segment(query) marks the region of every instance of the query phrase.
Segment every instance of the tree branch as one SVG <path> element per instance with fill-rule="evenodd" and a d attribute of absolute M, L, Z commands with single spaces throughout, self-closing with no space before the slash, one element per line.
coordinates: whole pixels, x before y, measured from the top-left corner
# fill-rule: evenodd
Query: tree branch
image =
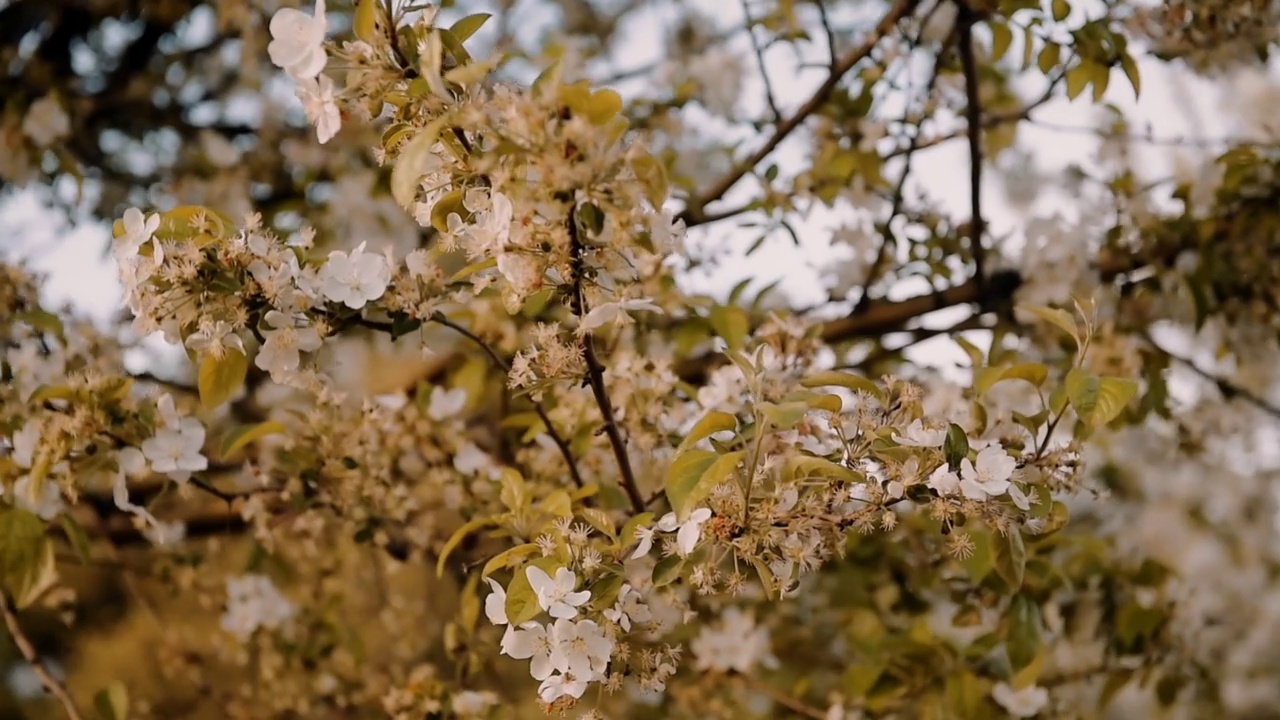
<path fill-rule="evenodd" d="M 618 424 L 603 378 L 604 368 L 595 353 L 593 335 L 588 332 L 582 337 L 583 357 L 588 369 L 587 381 L 603 417 L 604 427 L 620 471 L 622 485 L 635 512 L 644 512 L 645 502 L 639 491 L 629 459 L 625 442 Z M 584 251 L 580 236 L 576 217 L 577 205 L 571 207 L 567 224 L 571 245 L 571 252 L 573 267 L 573 293 L 570 299 L 573 312 L 580 318 L 585 316 L 588 310 L 583 292 L 582 281 L 585 268 Z"/>
<path fill-rule="evenodd" d="M 530 397 L 535 412 L 546 427 L 548 435 L 559 450 L 567 464 L 572 479 L 575 485 L 580 488 L 584 487 L 585 483 L 579 471 L 571 448 L 555 427 L 545 409 L 539 401 Z M 450 320 L 441 313 L 435 313 L 429 320 L 455 331 L 482 348 L 494 363 L 506 373 L 510 373 L 510 365 L 484 340 L 468 329 Z"/>
<path fill-rule="evenodd" d="M 749 8 L 749 0 L 740 0 L 741 7 L 744 15 L 746 30 L 751 42 L 764 88 L 767 102 L 772 114 L 772 121 L 776 123 L 782 120 L 782 114 L 777 103 L 771 80 L 768 74 L 764 56 L 764 50 L 754 32 L 754 21 Z"/>
<path fill-rule="evenodd" d="M 0 612 L 17 649 L 36 675 L 45 689 L 61 703 L 69 720 L 84 720 L 79 712 L 66 688 L 55 678 L 27 636 L 23 633 L 11 600 L 5 592 L 0 589 Z"/>
<path fill-rule="evenodd" d="M 774 132 L 763 145 L 731 170 L 702 195 L 690 198 L 686 208 L 679 216 L 688 226 L 701 223 L 705 206 L 719 199 L 764 159 L 811 115 L 824 105 L 835 90 L 845 74 L 861 61 L 866 58 L 899 21 L 914 9 L 919 0 L 895 0 L 891 8 L 879 22 L 866 40 L 847 55 L 834 67 L 825 80 L 814 93 L 793 115 L 778 123 Z"/>
<path fill-rule="evenodd" d="M 985 284 L 983 237 L 985 223 L 982 215 L 981 190 L 983 157 L 982 150 L 982 117 L 978 71 L 974 53 L 972 27 L 977 18 L 965 0 L 956 0 L 959 12 L 959 50 L 964 77 L 967 100 L 966 107 L 968 144 L 970 165 L 970 190 L 971 200 L 970 241 L 974 264 L 974 276 L 980 288 Z"/>

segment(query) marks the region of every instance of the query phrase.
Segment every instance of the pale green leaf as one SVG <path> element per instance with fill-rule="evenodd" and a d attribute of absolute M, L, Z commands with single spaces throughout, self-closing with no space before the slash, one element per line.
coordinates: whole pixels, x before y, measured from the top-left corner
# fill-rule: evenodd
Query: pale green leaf
<path fill-rule="evenodd" d="M 248 369 L 248 360 L 244 353 L 237 350 L 228 348 L 222 357 L 218 358 L 211 354 L 205 355 L 200 364 L 198 374 L 198 388 L 201 401 L 205 408 L 210 409 L 216 408 L 234 396 L 244 385 Z"/>
<path fill-rule="evenodd" d="M 237 426 L 224 437 L 221 450 L 222 457 L 227 457 L 251 443 L 264 437 L 286 433 L 286 428 L 280 421 L 269 420 L 260 423 Z"/>

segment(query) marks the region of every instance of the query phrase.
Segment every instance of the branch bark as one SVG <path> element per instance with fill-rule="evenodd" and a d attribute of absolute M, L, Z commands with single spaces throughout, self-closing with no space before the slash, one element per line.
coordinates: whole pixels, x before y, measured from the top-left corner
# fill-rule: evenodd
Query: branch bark
<path fill-rule="evenodd" d="M 3 615 L 5 624 L 15 645 L 24 659 L 32 669 L 45 689 L 62 705 L 65 713 L 70 720 L 84 720 L 66 688 L 56 679 L 20 626 L 12 601 L 6 593 L 0 590 L 0 611 Z"/>

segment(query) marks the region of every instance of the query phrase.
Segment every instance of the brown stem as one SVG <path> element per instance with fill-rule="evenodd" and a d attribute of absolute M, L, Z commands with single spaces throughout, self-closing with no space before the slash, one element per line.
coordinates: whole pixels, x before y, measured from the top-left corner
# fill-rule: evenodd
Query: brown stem
<path fill-rule="evenodd" d="M 855 48 L 835 65 L 825 80 L 814 93 L 793 115 L 778 123 L 774 132 L 764 144 L 715 183 L 706 193 L 690 199 L 686 208 L 679 217 L 689 225 L 698 224 L 703 216 L 705 206 L 719 199 L 763 160 L 810 116 L 824 105 L 835 90 L 846 73 L 868 56 L 899 21 L 914 9 L 919 0 L 896 0 L 890 9 L 862 44 Z"/>
<path fill-rule="evenodd" d="M 84 720 L 79 712 L 66 688 L 57 680 L 42 659 L 34 646 L 21 629 L 15 610 L 7 594 L 0 590 L 0 612 L 17 649 L 36 675 L 45 689 L 61 703 L 69 720 Z"/>
<path fill-rule="evenodd" d="M 606 434 L 610 442 L 621 475 L 622 485 L 635 512 L 644 512 L 645 502 L 639 491 L 627 452 L 625 440 L 618 425 L 612 404 L 604 382 L 604 367 L 595 353 L 593 335 L 588 332 L 583 337 L 583 357 L 588 369 L 587 380 L 602 415 Z M 588 310 L 582 287 L 582 280 L 585 268 L 584 253 L 577 222 L 577 206 L 570 210 L 567 227 L 571 243 L 573 270 L 572 310 L 579 318 L 584 317 Z"/>
<path fill-rule="evenodd" d="M 983 157 L 982 150 L 982 115 L 978 72 L 973 46 L 972 27 L 976 19 L 973 12 L 964 1 L 957 3 L 959 10 L 959 49 L 965 84 L 967 100 L 966 106 L 967 130 L 970 165 L 970 188 L 971 200 L 970 241 L 974 264 L 974 276 L 981 288 L 985 283 L 983 238 L 984 234 L 984 223 L 981 204 L 981 188 Z"/>

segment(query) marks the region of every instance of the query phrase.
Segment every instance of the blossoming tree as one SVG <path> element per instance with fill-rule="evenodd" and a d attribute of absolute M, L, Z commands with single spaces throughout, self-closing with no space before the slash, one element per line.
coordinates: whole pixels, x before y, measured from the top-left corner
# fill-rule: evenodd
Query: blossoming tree
<path fill-rule="evenodd" d="M 1144 140 L 1115 113 L 1102 162 L 1073 172 L 1074 214 L 1046 214 L 1026 199 L 1027 167 L 1003 168 L 1012 219 L 991 217 L 982 178 L 1018 152 L 1015 131 L 1055 97 L 1102 102 L 1113 82 L 1139 94 L 1142 63 L 1178 62 L 1198 73 L 1244 72 L 1274 41 L 1276 13 L 1267 3 L 809 2 L 744 2 L 732 29 L 684 7 L 656 90 L 623 95 L 591 72 L 621 42 L 624 19 L 659 3 L 558 2 L 564 27 L 543 47 L 521 34 L 514 2 L 484 14 L 458 4 L 379 2 L 278 8 L 267 2 L 157 3 L 155 8 L 69 7 L 20 0 L 0 8 L 8 68 L 0 177 L 107 215 L 128 318 L 107 328 L 41 302 L 40 277 L 7 265 L 0 286 L 0 606 L 15 649 L 6 717 L 292 717 L 347 718 L 691 717 L 936 718 L 1143 716 L 1161 706 L 1184 717 L 1253 716 L 1276 704 L 1273 492 L 1276 346 L 1276 138 L 1268 125 L 1245 126 L 1189 180 L 1150 183 L 1128 150 Z M 689 272 L 731 268 L 692 237 L 738 217 L 765 229 L 746 256 L 779 232 L 829 238 L 826 302 L 805 310 L 745 281 L 718 299 L 688 290 Z M 957 218 L 919 192 L 912 159 L 950 142 L 964 145 L 968 213 Z M 816 61 L 817 85 L 792 107 L 777 97 L 767 52 L 782 48 Z M 289 86 L 306 123 L 281 119 L 264 99 L 256 126 L 233 119 L 237 92 L 272 96 L 266 74 Z M 186 354 L 186 376 L 129 360 L 151 335 Z M 937 335 L 966 362 L 941 369 L 910 348 Z M 699 141 L 695 112 L 748 133 L 742 142 Z M 74 39 L 113 59 L 114 70 L 76 71 Z M 746 75 L 760 80 L 761 108 L 748 118 L 739 97 Z M 142 25 L 122 50 L 112 13 Z M 1030 102 L 1013 85 L 1030 76 L 1042 86 Z M 960 311 L 955 325 L 936 324 L 938 310 Z M 818 207 L 835 229 L 803 221 Z"/>

